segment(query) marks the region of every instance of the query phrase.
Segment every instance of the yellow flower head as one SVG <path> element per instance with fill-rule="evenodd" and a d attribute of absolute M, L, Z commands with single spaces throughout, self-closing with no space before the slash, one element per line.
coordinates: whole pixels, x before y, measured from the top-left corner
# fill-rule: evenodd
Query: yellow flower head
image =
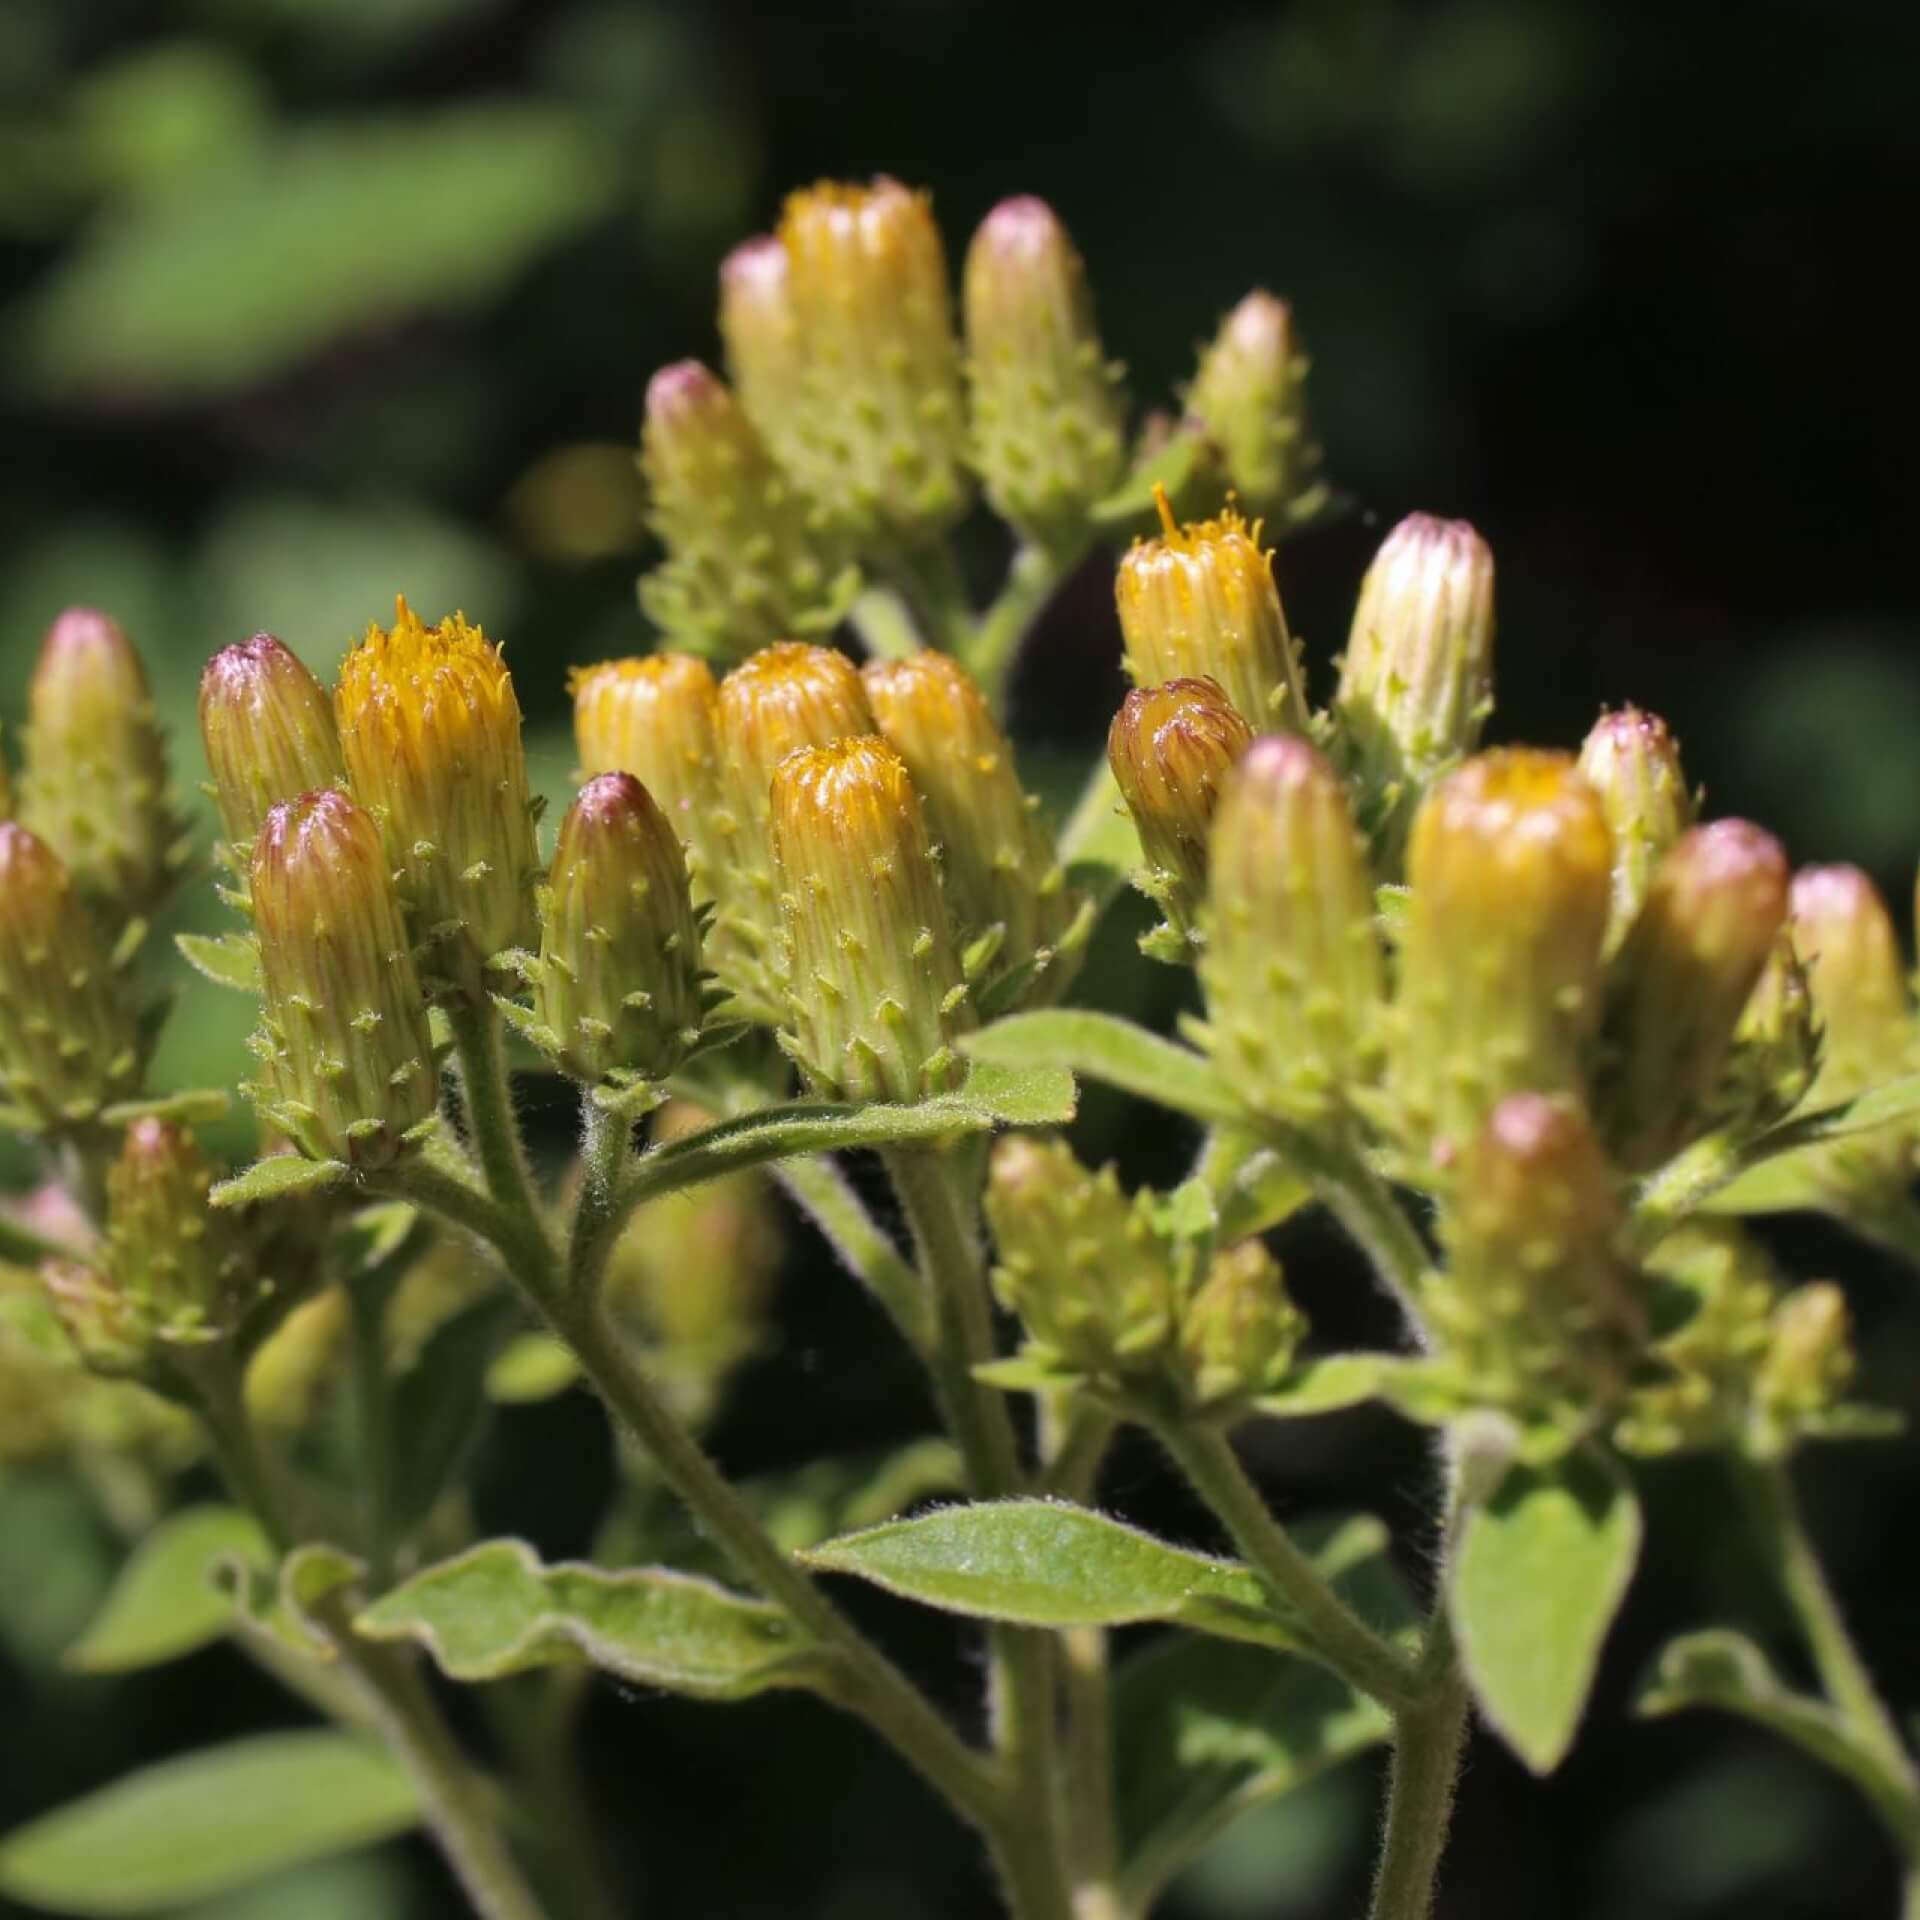
<path fill-rule="evenodd" d="M 392 628 L 372 627 L 343 663 L 335 699 L 343 751 L 355 796 L 377 819 L 417 939 L 438 944 L 442 969 L 471 990 L 491 957 L 529 939 L 537 854 L 517 699 L 499 649 L 459 613 L 427 628 L 401 598 Z"/>
<path fill-rule="evenodd" d="M 1268 551 L 1261 546 L 1261 527 L 1230 508 L 1214 519 L 1182 526 L 1177 522 L 1163 490 L 1156 490 L 1163 526 L 1161 537 L 1137 541 L 1122 559 L 1116 579 L 1116 599 L 1125 643 L 1126 667 L 1137 687 L 1148 688 L 1181 678 L 1212 678 L 1255 732 L 1305 731 L 1308 714 L 1302 669 L 1282 611 Z"/>
<path fill-rule="evenodd" d="M 914 1101 L 955 1082 L 961 1070 L 950 1042 L 968 1008 L 920 797 L 903 760 L 884 740 L 867 735 L 797 752 L 783 759 L 772 783 L 771 827 L 784 934 L 789 1018 L 782 1038 L 822 1094 L 854 1100 Z"/>
<path fill-rule="evenodd" d="M 572 682 L 576 744 L 584 777 L 624 771 L 639 779 L 665 814 L 688 852 L 696 901 L 711 900 L 716 846 L 713 817 L 721 806 L 717 748 L 717 688 L 707 665 L 695 656 L 672 652 L 608 661 L 575 671 Z"/>

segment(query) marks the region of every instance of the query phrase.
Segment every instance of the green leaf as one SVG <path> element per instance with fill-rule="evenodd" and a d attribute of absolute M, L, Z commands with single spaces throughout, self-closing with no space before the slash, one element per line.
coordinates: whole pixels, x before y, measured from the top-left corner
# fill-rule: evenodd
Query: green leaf
<path fill-rule="evenodd" d="M 111 210 L 40 284 L 24 320 L 25 365 L 52 390 L 226 393 L 274 375 L 348 333 L 389 324 L 427 305 L 469 304 L 490 297 L 607 202 L 614 173 L 574 118 L 552 108 L 500 103 L 321 122 L 265 142 L 246 164 L 221 167 L 195 191 L 158 195 Z M 273 273 L 235 276 L 234 262 L 272 257 Z"/>
<path fill-rule="evenodd" d="M 1571 1743 L 1592 1685 L 1602 1645 L 1632 1577 L 1643 1531 L 1637 1499 L 1616 1470 L 1591 1454 L 1570 1454 L 1552 1469 L 1521 1466 L 1510 1473 L 1491 1501 L 1468 1510 L 1449 1580 L 1449 1606 L 1469 1680 L 1488 1719 L 1532 1771 L 1543 1775 L 1555 1769 Z"/>
<path fill-rule="evenodd" d="M 1071 814 L 1060 832 L 1059 846 L 1069 882 L 1090 895 L 1097 915 L 1144 859 L 1136 827 L 1123 802 L 1104 751 L 1096 757 Z"/>
<path fill-rule="evenodd" d="M 308 1160 L 294 1154 L 277 1154 L 258 1161 L 231 1178 L 214 1186 L 209 1196 L 210 1205 L 220 1208 L 242 1208 L 265 1202 L 324 1191 L 349 1177 L 349 1168 L 342 1162 Z"/>
<path fill-rule="evenodd" d="M 1369 1352 L 1353 1352 L 1326 1356 L 1298 1364 L 1281 1386 L 1256 1402 L 1259 1412 L 1275 1418 L 1297 1418 L 1342 1410 L 1381 1396 L 1390 1377 L 1410 1363 L 1395 1356 Z"/>
<path fill-rule="evenodd" d="M 393 1525 L 402 1537 L 425 1518 L 460 1466 L 486 1412 L 488 1374 L 505 1335 L 518 1318 L 518 1309 L 511 1298 L 498 1295 L 484 1297 L 446 1319 L 429 1337 L 414 1366 L 393 1388 L 393 1426 L 402 1443 L 395 1451 L 390 1499 Z"/>
<path fill-rule="evenodd" d="M 331 1544 L 316 1542 L 297 1547 L 282 1560 L 277 1570 L 263 1571 L 238 1556 L 223 1556 L 212 1571 L 217 1586 L 231 1598 L 241 1631 L 263 1637 L 276 1650 L 327 1663 L 337 1658 L 335 1647 L 314 1613 L 322 1602 L 359 1579 L 365 1570 L 363 1564 Z"/>
<path fill-rule="evenodd" d="M 1153 525 L 1157 514 L 1155 487 L 1164 489 L 1181 517 L 1218 498 L 1225 482 L 1219 451 L 1202 431 L 1186 430 L 1175 433 L 1164 446 L 1132 471 L 1117 490 L 1092 506 L 1089 516 L 1094 526 L 1111 529 Z"/>
<path fill-rule="evenodd" d="M 912 1104 L 855 1106 L 827 1103 L 789 1103 L 744 1114 L 650 1151 L 637 1165 L 620 1197 L 622 1211 L 683 1187 L 779 1159 L 807 1153 L 938 1143 L 1005 1124 L 1025 1126 L 1066 1125 L 1077 1109 L 1072 1073 L 1048 1064 L 985 1062 L 974 1065 L 961 1089 Z"/>
<path fill-rule="evenodd" d="M 830 1673 L 829 1657 L 808 1641 L 783 1611 L 694 1576 L 658 1569 L 609 1572 L 577 1562 L 545 1566 L 529 1546 L 515 1539 L 484 1543 L 407 1581 L 360 1614 L 356 1630 L 375 1639 L 417 1641 L 457 1681 L 489 1681 L 537 1667 L 583 1662 L 641 1684 L 713 1699 L 738 1699 L 773 1687 L 825 1686 Z"/>
<path fill-rule="evenodd" d="M 501 1348 L 488 1367 L 485 1384 L 488 1396 L 498 1404 L 531 1404 L 548 1400 L 569 1389 L 580 1377 L 580 1365 L 570 1349 L 555 1336 L 538 1330 L 518 1335 Z"/>
<path fill-rule="evenodd" d="M 176 944 L 181 954 L 196 971 L 217 984 L 240 991 L 257 994 L 261 986 L 258 950 L 251 938 L 238 933 L 216 936 L 181 933 L 176 936 Z"/>
<path fill-rule="evenodd" d="M 1240 1117 L 1239 1107 L 1208 1061 L 1198 1053 L 1112 1015 L 1056 1008 L 1011 1016 L 966 1037 L 961 1047 L 977 1065 L 1065 1069 L 1211 1123 L 1231 1123 Z"/>
<path fill-rule="evenodd" d="M 213 1584 L 214 1565 L 225 1558 L 265 1569 L 272 1558 L 258 1523 L 248 1514 L 229 1506 L 203 1505 L 182 1510 L 162 1520 L 132 1552 L 100 1612 L 64 1656 L 67 1667 L 89 1673 L 122 1672 L 159 1664 L 197 1649 L 224 1635 L 234 1624 L 233 1600 Z"/>
<path fill-rule="evenodd" d="M 1236 1815 L 1299 1787 L 1322 1771 L 1387 1738 L 1391 1723 L 1386 1711 L 1318 1666 L 1259 1648 L 1198 1636 L 1172 1633 L 1121 1663 L 1114 1677 L 1115 1785 L 1124 1904 L 1132 1912 L 1147 1911 L 1162 1888 Z"/>
<path fill-rule="evenodd" d="M 1266 1590 L 1254 1574 L 1237 1563 L 1215 1560 L 1172 1546 L 1105 1516 L 1067 1503 L 1015 1500 L 954 1506 L 840 1537 L 798 1556 L 818 1570 L 855 1575 L 896 1594 L 948 1612 L 1045 1628 L 1112 1626 L 1177 1619 L 1240 1638 L 1240 1615 L 1257 1638 L 1273 1639 L 1255 1623 L 1273 1620 Z"/>
<path fill-rule="evenodd" d="M 1654 1719 L 1695 1708 L 1717 1709 L 1750 1720 L 1795 1745 L 1823 1765 L 1852 1780 L 1891 1819 L 1897 1833 L 1913 1834 L 1917 1821 L 1900 1781 L 1851 1727 L 1844 1716 L 1825 1701 L 1792 1691 L 1780 1680 L 1766 1654 L 1747 1637 L 1731 1630 L 1711 1629 L 1677 1637 L 1662 1650 L 1635 1697 L 1634 1712 Z"/>
<path fill-rule="evenodd" d="M 398 1765 L 372 1744 L 332 1730 L 263 1735 L 235 1741 L 146 1768 L 15 1831 L 0 1843 L 0 1888 L 8 1897 L 58 1912 L 90 1917 L 142 1914 L 208 1897 L 294 1864 L 389 1838 L 414 1826 L 420 1813 L 416 1792 Z"/>

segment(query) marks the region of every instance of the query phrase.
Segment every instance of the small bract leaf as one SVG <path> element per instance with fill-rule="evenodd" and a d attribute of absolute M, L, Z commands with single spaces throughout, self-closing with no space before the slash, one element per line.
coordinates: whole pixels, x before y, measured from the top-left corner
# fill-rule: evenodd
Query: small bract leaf
<path fill-rule="evenodd" d="M 1324 1356 L 1301 1363 L 1279 1388 L 1258 1400 L 1257 1409 L 1272 1418 L 1296 1418 L 1336 1411 L 1358 1405 L 1381 1395 L 1387 1382 L 1407 1363 L 1387 1354 L 1356 1352 Z"/>
<path fill-rule="evenodd" d="M 13 1832 L 0 1845 L 0 1893 L 38 1907 L 81 1916 L 132 1916 L 199 1900 L 299 1862 L 383 1840 L 409 1829 L 419 1817 L 417 1794 L 404 1772 L 375 1745 L 336 1731 L 270 1734 L 239 1740 L 146 1768 Z"/>
<path fill-rule="evenodd" d="M 181 933 L 176 936 L 176 944 L 183 957 L 202 975 L 218 984 L 235 990 L 257 994 L 260 990 L 260 968 L 257 948 L 249 937 L 237 933 L 215 936 Z"/>
<path fill-rule="evenodd" d="M 209 1196 L 210 1205 L 221 1208 L 237 1208 L 322 1191 L 343 1181 L 350 1171 L 344 1163 L 331 1160 L 308 1160 L 293 1154 L 277 1154 L 258 1161 L 235 1176 L 214 1186 Z"/>
<path fill-rule="evenodd" d="M 1489 1503 L 1469 1509 L 1449 1580 L 1449 1606 L 1469 1680 L 1487 1718 L 1534 1773 L 1545 1775 L 1563 1759 L 1585 1708 L 1603 1642 L 1631 1580 L 1643 1532 L 1638 1501 L 1616 1469 L 1589 1453 L 1571 1453 L 1550 1468 L 1522 1466 L 1511 1472 Z"/>
<path fill-rule="evenodd" d="M 702 1578 L 656 1568 L 611 1572 L 577 1562 L 545 1566 L 531 1548 L 518 1540 L 496 1540 L 421 1572 L 360 1614 L 356 1630 L 372 1638 L 417 1641 L 457 1681 L 486 1681 L 538 1667 L 583 1662 L 635 1682 L 712 1699 L 738 1699 L 773 1687 L 826 1687 L 832 1674 L 829 1659 L 778 1607 L 734 1593 Z"/>
<path fill-rule="evenodd" d="M 272 1558 L 258 1523 L 248 1514 L 228 1506 L 202 1504 L 166 1517 L 145 1537 L 127 1561 L 99 1613 L 64 1656 L 65 1665 L 79 1672 L 122 1672 L 162 1663 L 197 1649 L 220 1637 L 234 1624 L 233 1600 L 213 1584 L 213 1567 L 224 1557 L 264 1569 Z"/>
<path fill-rule="evenodd" d="M 486 1374 L 487 1396 L 499 1404 L 530 1404 L 548 1400 L 571 1387 L 580 1377 L 579 1364 L 569 1348 L 555 1336 L 542 1332 L 527 1332 L 514 1338 L 495 1356 Z"/>
<path fill-rule="evenodd" d="M 979 1069 L 990 1064 L 1065 1069 L 1209 1122 L 1234 1122 L 1240 1109 L 1207 1060 L 1199 1054 L 1112 1015 L 1055 1008 L 1011 1016 L 966 1037 L 961 1046 Z"/>

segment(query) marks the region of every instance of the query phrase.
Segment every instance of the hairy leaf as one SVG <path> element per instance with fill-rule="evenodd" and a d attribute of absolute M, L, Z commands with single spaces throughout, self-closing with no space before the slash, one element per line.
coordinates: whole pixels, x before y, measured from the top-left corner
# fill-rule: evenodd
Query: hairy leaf
<path fill-rule="evenodd" d="M 739 1699 L 772 1687 L 823 1686 L 830 1672 L 828 1660 L 778 1607 L 734 1593 L 702 1578 L 656 1568 L 611 1572 L 580 1563 L 543 1564 L 531 1547 L 517 1540 L 495 1540 L 422 1572 L 378 1600 L 355 1622 L 358 1632 L 378 1639 L 417 1641 L 456 1680 L 485 1681 L 538 1667 L 581 1661 L 635 1682 L 713 1699 Z"/>
<path fill-rule="evenodd" d="M 1642 1532 L 1639 1502 L 1616 1470 L 1589 1453 L 1571 1453 L 1552 1467 L 1520 1466 L 1510 1473 L 1492 1500 L 1468 1511 L 1451 1571 L 1448 1603 L 1468 1676 L 1486 1717 L 1533 1772 L 1549 1774 L 1565 1755 L 1586 1705 L 1603 1642 L 1633 1575 Z"/>
<path fill-rule="evenodd" d="M 1239 1115 L 1237 1104 L 1204 1056 L 1113 1015 L 1056 1008 L 1011 1016 L 968 1036 L 961 1045 L 976 1065 L 1065 1069 L 1208 1122 L 1233 1122 Z"/>
<path fill-rule="evenodd" d="M 344 1163 L 330 1160 L 312 1161 L 293 1154 L 276 1154 L 257 1161 L 233 1177 L 214 1186 L 209 1196 L 210 1204 L 219 1208 L 242 1208 L 264 1202 L 318 1192 L 340 1183 L 350 1172 Z"/>

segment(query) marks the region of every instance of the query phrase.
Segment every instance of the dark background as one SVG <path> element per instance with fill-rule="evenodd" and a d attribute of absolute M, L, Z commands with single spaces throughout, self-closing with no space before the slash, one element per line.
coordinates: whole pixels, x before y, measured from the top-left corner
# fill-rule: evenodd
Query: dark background
<path fill-rule="evenodd" d="M 631 579 L 646 557 L 628 454 L 646 374 L 665 357 L 713 354 L 713 269 L 729 244 L 768 223 L 790 184 L 885 169 L 932 188 L 953 252 L 997 197 L 1042 192 L 1075 230 L 1137 397 L 1164 397 L 1224 308 L 1254 283 L 1291 296 L 1313 356 L 1312 408 L 1350 512 L 1286 548 L 1281 585 L 1323 678 L 1371 544 L 1410 508 L 1471 517 L 1499 556 L 1501 735 L 1573 743 L 1603 701 L 1638 700 L 1669 716 L 1714 810 L 1763 818 L 1802 860 L 1857 858 L 1905 904 L 1920 823 L 1920 607 L 1912 584 L 1912 304 L 1895 293 L 1920 213 L 1916 13 L 1827 0 L 1648 9 L 1596 0 L 1375 1 L 1128 11 L 922 4 L 676 8 L 595 0 L 213 0 L 152 9 L 97 0 L 5 0 L 0 27 L 0 719 L 12 724 L 37 633 L 71 599 L 107 606 L 142 642 L 177 726 L 207 651 L 268 625 L 324 667 L 399 588 L 430 614 L 458 604 L 508 641 L 545 786 L 565 789 L 565 666 L 644 644 Z M 1790 1751 L 1705 1718 L 1637 1725 L 1625 1708 L 1633 1677 L 1665 1632 L 1726 1618 L 1794 1654 L 1710 1465 L 1649 1473 L 1650 1553 L 1576 1757 L 1542 1786 L 1485 1740 L 1474 1747 L 1442 1909 L 1449 1916 L 1884 1915 L 1894 1906 L 1892 1869 L 1860 1804 Z M 604 1692 L 589 1718 L 593 1791 L 645 1913 L 953 1920 L 989 1910 L 973 1849 L 851 1726 L 806 1703 L 713 1709 Z M 120 1548 L 70 1482 L 0 1469 L 0 1830 L 144 1759 L 288 1716 L 277 1697 L 225 1652 L 121 1684 L 62 1677 L 52 1659 L 94 1603 Z M 783 1346 L 741 1380 L 716 1442 L 743 1471 L 912 1432 L 923 1410 L 879 1330 L 797 1230 L 782 1296 Z M 1374 1771 L 1361 1762 L 1235 1827 L 1168 1905 L 1187 1920 L 1352 1913 L 1362 1896 Z M 1811 1511 L 1867 1647 L 1903 1710 L 1920 1703 L 1909 1568 L 1920 1457 L 1904 1442 L 1806 1462 Z M 606 1476 L 597 1416 L 573 1399 L 507 1418 L 484 1463 L 483 1518 L 578 1551 Z M 1029 656 L 1017 714 L 1040 783 L 1092 749 L 1119 692 L 1105 570 L 1088 569 Z M 1419 1441 L 1366 1416 L 1261 1433 L 1254 1444 L 1282 1509 L 1362 1503 L 1407 1520 L 1424 1484 Z M 195 1912 L 234 1920 L 449 1913 L 453 1896 L 423 1847 L 338 1861 Z M 1780 1240 L 1801 1266 L 1846 1280 L 1860 1324 L 1868 1396 L 1912 1411 L 1920 1329 L 1913 1276 L 1816 1228 L 1790 1223 Z M 1297 1290 L 1333 1338 L 1382 1333 L 1356 1270 L 1309 1232 L 1285 1248 Z M 241 1062 L 238 1012 L 208 997 L 176 1024 L 163 1069 L 177 1081 L 230 1081 Z M 1176 1172 L 1184 1145 L 1112 1103 L 1090 1101 L 1082 1143 L 1142 1178 Z M 1208 1536 L 1143 1450 L 1116 1462 L 1111 1503 L 1182 1538 Z M 927 1618 L 887 1611 L 882 1624 L 962 1698 L 975 1677 Z M 1092 984 L 1106 1001 L 1164 1013 L 1169 981 L 1125 960 L 1123 938 Z M 998 558 L 987 528 L 969 554 L 985 585 Z"/>

